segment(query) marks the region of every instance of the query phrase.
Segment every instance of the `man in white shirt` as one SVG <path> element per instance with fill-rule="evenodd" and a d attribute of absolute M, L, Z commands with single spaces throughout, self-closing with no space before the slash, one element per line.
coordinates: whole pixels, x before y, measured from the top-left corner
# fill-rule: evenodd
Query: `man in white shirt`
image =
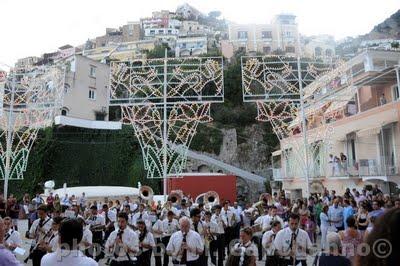
<path fill-rule="evenodd" d="M 21 247 L 22 243 L 21 237 L 18 231 L 14 230 L 12 227 L 12 220 L 10 217 L 6 217 L 3 219 L 4 223 L 4 233 L 5 231 L 4 240 L 4 246 L 10 250 L 12 251 L 13 250 L 17 247 Z"/>
<path fill-rule="evenodd" d="M 145 211 L 145 206 L 142 202 L 140 205 L 139 203 L 139 208 L 137 212 L 133 215 L 132 216 L 131 224 L 135 229 L 137 228 L 137 224 L 136 224 L 138 220 L 142 220 L 146 222 L 148 219 L 148 215 L 146 209 Z"/>
<path fill-rule="evenodd" d="M 226 216 L 221 215 L 221 206 L 216 204 L 215 209 L 215 213 L 211 216 L 211 221 L 217 224 L 216 240 L 214 240 L 213 246 L 210 251 L 212 253 L 211 258 L 213 261 L 213 256 L 215 251 L 217 251 L 218 255 L 218 262 L 217 264 L 213 263 L 216 265 L 221 266 L 223 265 L 224 256 L 225 242 L 225 228 L 227 227 L 228 221 Z"/>
<path fill-rule="evenodd" d="M 39 266 L 42 258 L 47 252 L 41 248 L 41 245 L 44 244 L 48 236 L 48 234 L 51 230 L 52 223 L 52 219 L 47 216 L 47 205 L 40 205 L 37 209 L 37 214 L 39 218 L 34 221 L 30 229 L 29 234 L 29 238 L 34 239 L 31 246 L 32 250 L 30 256 L 32 258 L 32 262 L 33 266 Z"/>
<path fill-rule="evenodd" d="M 192 209 L 190 213 L 191 221 L 191 229 L 198 233 L 199 233 L 204 244 L 205 236 L 205 230 L 203 222 L 201 220 L 201 214 L 199 209 L 195 208 L 193 209 Z M 205 246 L 202 254 L 200 255 L 199 260 L 199 265 L 202 266 L 207 266 L 207 261 L 205 251 Z"/>
<path fill-rule="evenodd" d="M 271 223 L 274 221 L 279 221 L 283 227 L 283 219 L 277 215 L 277 207 L 275 206 L 271 206 L 268 211 L 268 214 L 264 215 L 262 218 L 261 224 L 262 228 L 262 231 L 265 232 L 271 229 Z"/>
<path fill-rule="evenodd" d="M 299 222 L 300 218 L 298 214 L 291 214 L 289 221 L 289 227 L 283 229 L 278 232 L 276 236 L 274 241 L 274 245 L 278 254 L 283 257 L 284 263 L 287 265 L 298 265 L 300 262 L 302 266 L 306 266 L 307 253 L 309 253 L 312 246 L 312 244 L 307 232 L 299 228 Z"/>
<path fill-rule="evenodd" d="M 87 225 L 88 224 L 93 236 L 92 240 L 94 245 L 91 247 L 91 251 L 90 252 L 94 257 L 96 261 L 98 261 L 103 257 L 104 253 L 100 250 L 103 245 L 103 231 L 105 228 L 105 219 L 102 215 L 98 214 L 96 205 L 92 205 L 90 208 L 91 214 L 87 220 L 86 221 Z"/>
<path fill-rule="evenodd" d="M 221 215 L 226 217 L 227 221 L 227 225 L 225 229 L 225 248 L 227 249 L 227 253 L 228 255 L 230 254 L 230 250 L 229 245 L 232 239 L 233 241 L 234 237 L 234 228 L 237 222 L 235 213 L 230 209 L 229 202 L 227 201 L 225 201 L 223 205 L 223 209 L 221 211 Z"/>
<path fill-rule="evenodd" d="M 92 256 L 89 252 L 89 250 L 92 246 L 93 242 L 92 241 L 93 235 L 91 231 L 87 228 L 85 220 L 82 218 L 77 218 L 78 221 L 81 225 L 83 229 L 83 234 L 81 242 L 79 244 L 81 252 L 82 250 L 86 256 L 90 257 Z"/>
<path fill-rule="evenodd" d="M 49 253 L 42 258 L 41 262 L 41 266 L 53 266 L 57 265 L 70 266 L 94 266 L 98 265 L 97 262 L 92 259 L 85 256 L 79 249 L 79 245 L 78 245 L 82 238 L 82 227 L 80 223 L 75 219 L 67 219 L 60 224 L 59 234 L 59 244 L 61 248 L 57 249 L 56 252 Z"/>
<path fill-rule="evenodd" d="M 174 265 L 184 265 L 188 266 L 195 265 L 197 266 L 198 264 L 199 255 L 203 253 L 204 249 L 204 244 L 199 234 L 194 231 L 190 229 L 190 219 L 187 217 L 182 217 L 179 221 L 180 227 L 180 231 L 176 232 L 172 235 L 168 244 L 166 250 L 173 258 Z"/>
<path fill-rule="evenodd" d="M 178 211 L 179 215 L 179 218 L 184 217 L 182 216 L 190 217 L 190 211 L 187 205 L 188 205 L 186 201 L 182 201 L 181 205 L 181 209 Z"/>
<path fill-rule="evenodd" d="M 168 200 L 165 205 L 162 209 L 161 212 L 161 217 L 160 217 L 163 221 L 166 217 L 167 219 L 168 212 L 171 211 L 174 213 L 174 216 L 178 217 L 179 215 L 177 208 L 172 205 L 172 201 L 170 200 Z"/>
<path fill-rule="evenodd" d="M 114 254 L 110 266 L 120 265 L 131 263 L 136 261 L 136 256 L 139 251 L 139 239 L 137 234 L 131 229 L 127 226 L 128 224 L 127 222 L 128 218 L 127 214 L 123 212 L 118 214 L 118 229 L 114 230 L 110 235 L 105 245 L 105 250 L 107 253 Z"/>
<path fill-rule="evenodd" d="M 275 238 L 277 233 L 281 230 L 282 225 L 278 220 L 271 222 L 271 230 L 268 231 L 263 234 L 262 243 L 263 248 L 266 252 L 266 266 L 270 266 L 279 265 L 279 257 L 275 252 L 275 248 L 273 244 Z"/>
<path fill-rule="evenodd" d="M 173 218 L 175 216 L 173 211 L 169 211 L 167 214 L 167 218 L 162 221 L 163 234 L 162 241 L 162 242 L 165 248 L 168 245 L 171 235 L 176 232 L 179 230 L 179 224 L 177 220 Z M 166 266 L 169 264 L 169 257 L 167 253 L 168 252 L 164 252 L 164 261 L 163 265 Z"/>
<path fill-rule="evenodd" d="M 111 233 L 111 232 L 115 230 L 116 217 L 116 213 L 114 211 L 110 210 L 108 205 L 107 204 L 103 204 L 102 209 L 103 210 L 102 214 L 104 218 L 105 224 L 104 237 L 104 241 L 106 241 L 109 236 Z"/>

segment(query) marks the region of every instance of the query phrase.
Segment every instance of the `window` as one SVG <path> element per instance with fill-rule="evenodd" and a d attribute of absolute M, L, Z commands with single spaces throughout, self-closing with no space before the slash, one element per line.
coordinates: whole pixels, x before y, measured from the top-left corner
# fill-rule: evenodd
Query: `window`
<path fill-rule="evenodd" d="M 248 37 L 248 32 L 246 31 L 238 31 L 238 39 L 247 39 Z"/>
<path fill-rule="evenodd" d="M 162 30 L 158 30 L 159 35 L 160 34 L 163 34 L 164 31 Z"/>
<path fill-rule="evenodd" d="M 94 66 L 90 66 L 90 70 L 89 75 L 91 77 L 96 77 L 96 67 Z"/>
<path fill-rule="evenodd" d="M 394 86 L 393 87 L 393 97 L 394 101 L 400 100 L 399 99 L 400 95 L 398 86 L 396 85 Z"/>
<path fill-rule="evenodd" d="M 155 30 L 150 30 L 149 34 L 150 32 L 150 35 L 154 35 L 155 34 Z"/>
<path fill-rule="evenodd" d="M 263 48 L 263 53 L 268 54 L 271 52 L 271 47 L 267 46 L 266 46 L 264 47 Z"/>
<path fill-rule="evenodd" d="M 286 52 L 289 53 L 295 53 L 295 48 L 292 46 L 287 46 L 285 49 Z"/>
<path fill-rule="evenodd" d="M 272 38 L 272 32 L 270 31 L 262 31 L 262 35 L 261 33 L 262 37 L 262 39 L 265 39 Z"/>
<path fill-rule="evenodd" d="M 172 30 L 168 30 L 168 34 L 171 34 L 172 32 Z"/>
<path fill-rule="evenodd" d="M 95 89 L 89 89 L 89 99 L 94 100 L 96 99 L 96 93 Z"/>
<path fill-rule="evenodd" d="M 70 89 L 70 85 L 66 83 L 65 82 L 64 89 L 64 93 L 68 93 L 68 92 Z"/>
<path fill-rule="evenodd" d="M 61 111 L 61 115 L 63 116 L 67 116 L 68 110 L 65 108 L 64 107 Z"/>

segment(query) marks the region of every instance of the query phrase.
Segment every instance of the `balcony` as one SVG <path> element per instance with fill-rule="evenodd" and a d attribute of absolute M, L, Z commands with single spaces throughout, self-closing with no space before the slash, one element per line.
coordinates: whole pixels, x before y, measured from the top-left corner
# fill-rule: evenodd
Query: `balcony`
<path fill-rule="evenodd" d="M 327 163 L 326 167 L 322 166 L 310 167 L 310 178 L 333 178 L 331 179 L 340 178 L 360 178 L 383 177 L 389 177 L 399 175 L 399 168 L 397 164 L 393 162 L 385 161 L 383 157 L 382 160 L 370 159 L 361 159 L 356 161 L 348 162 L 347 164 L 337 163 Z M 286 171 L 281 168 L 273 168 L 273 179 L 277 181 L 288 180 L 296 178 L 304 178 L 304 173 L 299 173 L 299 171 L 294 171 L 294 169 L 289 169 Z"/>

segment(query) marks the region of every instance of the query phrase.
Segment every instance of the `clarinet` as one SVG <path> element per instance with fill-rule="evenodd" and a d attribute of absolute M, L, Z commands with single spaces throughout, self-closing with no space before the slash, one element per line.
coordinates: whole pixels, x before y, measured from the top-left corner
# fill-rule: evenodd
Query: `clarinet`
<path fill-rule="evenodd" d="M 31 260 L 34 251 L 37 249 L 40 243 L 40 241 L 36 241 L 38 242 L 33 246 L 33 244 L 30 248 L 30 252 L 28 256 L 24 261 L 24 263 L 27 263 L 30 258 Z M 50 232 L 52 232 L 52 229 L 50 229 L 45 235 L 42 240 L 46 239 L 49 235 Z"/>

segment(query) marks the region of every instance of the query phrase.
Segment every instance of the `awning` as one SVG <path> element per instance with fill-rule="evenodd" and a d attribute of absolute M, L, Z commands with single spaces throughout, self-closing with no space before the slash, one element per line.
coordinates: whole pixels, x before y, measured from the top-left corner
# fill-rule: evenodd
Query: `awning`
<path fill-rule="evenodd" d="M 104 121 L 98 121 L 88 120 L 76 118 L 65 116 L 56 116 L 54 120 L 56 125 L 63 125 L 77 127 L 93 129 L 115 130 L 120 130 L 122 127 L 122 123 L 120 122 Z"/>
<path fill-rule="evenodd" d="M 351 86 L 350 86 L 332 95 L 330 100 L 331 104 L 325 112 L 325 114 L 328 114 L 339 110 L 344 108 L 352 98 L 353 98 L 357 91 L 357 87 Z"/>

